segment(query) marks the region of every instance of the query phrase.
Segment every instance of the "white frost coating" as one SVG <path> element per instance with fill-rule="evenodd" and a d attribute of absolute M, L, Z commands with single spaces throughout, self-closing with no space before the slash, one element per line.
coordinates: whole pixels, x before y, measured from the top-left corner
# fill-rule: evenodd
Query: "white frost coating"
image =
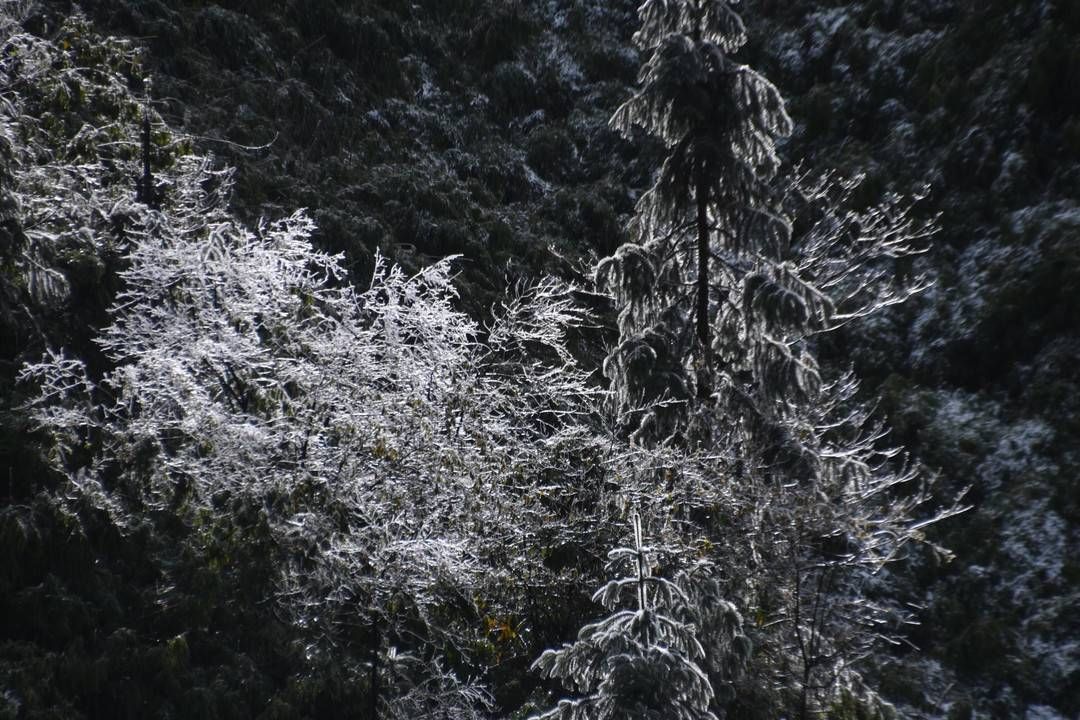
<path fill-rule="evenodd" d="M 579 65 L 562 39 L 552 34 L 546 34 L 540 46 L 541 53 L 545 56 L 544 62 L 548 65 L 557 67 L 559 78 L 573 90 L 577 90 L 585 81 L 584 75 Z"/>
<path fill-rule="evenodd" d="M 998 176 L 992 184 L 992 189 L 995 193 L 1000 194 L 1007 192 L 1021 177 L 1027 165 L 1026 160 L 1022 153 L 1010 150 L 1003 155 Z"/>
<path fill-rule="evenodd" d="M 1024 720 L 1068 720 L 1065 716 L 1061 715 L 1049 706 L 1043 705 L 1030 705 L 1026 710 Z"/>
<path fill-rule="evenodd" d="M 1060 583 L 1067 550 L 1067 526 L 1063 519 L 1051 508 L 1046 500 L 1032 500 L 1010 514 L 1002 532 L 1002 549 L 1005 557 L 1012 561 L 1019 571 L 1010 575 L 1009 582 L 1013 589 L 1014 599 L 1021 606 L 1034 597 L 1027 595 L 1037 583 Z"/>
<path fill-rule="evenodd" d="M 826 53 L 835 35 L 843 29 L 845 25 L 849 25 L 853 22 L 848 8 L 841 6 L 810 13 L 806 17 L 806 26 L 810 34 L 810 42 L 806 52 L 810 58 L 817 59 Z"/>
<path fill-rule="evenodd" d="M 761 601 L 758 657 L 785 658 L 775 664 L 759 659 L 758 681 L 785 688 L 803 703 L 802 716 L 824 710 L 836 689 L 860 693 L 855 663 L 882 634 L 902 624 L 906 612 L 869 600 L 870 576 L 901 554 L 900 545 L 921 535 L 913 511 L 922 499 L 893 491 L 916 477 L 883 444 L 885 433 L 854 400 L 856 383 L 852 377 L 822 378 L 812 339 L 907 299 L 922 283 L 897 280 L 893 260 L 918 254 L 932 228 L 912 218 L 912 200 L 889 194 L 876 207 L 852 202 L 860 181 L 792 173 L 781 183 L 769 182 L 781 169 L 776 143 L 793 129 L 778 91 L 762 76 L 733 58 L 745 41 L 745 28 L 728 1 L 648 0 L 640 5 L 641 27 L 633 38 L 646 60 L 639 73 L 640 87 L 614 114 L 610 125 L 632 140 L 643 128 L 668 148 L 651 189 L 639 199 L 629 241 L 597 265 L 594 277 L 618 309 L 619 340 L 604 362 L 619 417 L 632 441 L 650 449 L 684 448 L 714 455 L 712 474 L 737 490 L 729 501 L 710 510 L 735 530 L 723 533 L 723 544 L 744 533 L 741 549 L 715 550 L 722 571 L 745 579 L 731 590 Z M 829 53 L 827 46 L 849 21 L 845 9 L 817 13 L 810 21 L 812 52 Z"/>
<path fill-rule="evenodd" d="M 985 443 L 986 439 L 999 432 L 999 426 L 994 414 L 995 407 L 975 396 L 961 391 L 938 394 L 939 402 L 932 426 L 934 433 L 940 433 L 949 443 L 958 445 L 965 442 L 976 447 Z"/>
<path fill-rule="evenodd" d="M 168 215 L 132 206 L 124 287 L 97 342 L 115 368 L 93 379 L 81 362 L 56 352 L 23 369 L 21 379 L 40 388 L 30 408 L 39 425 L 54 437 L 57 466 L 70 480 L 58 499 L 77 518 L 80 506 L 97 507 L 124 533 L 157 512 L 198 528 L 233 524 L 232 507 L 249 508 L 266 527 L 277 562 L 280 604 L 298 623 L 332 640 L 336 617 L 377 628 L 388 637 L 401 622 L 437 647 L 461 643 L 461 631 L 439 623 L 434 610 L 449 601 L 459 602 L 522 567 L 529 527 L 521 522 L 521 504 L 541 468 L 564 468 L 568 449 L 588 440 L 573 420 L 590 406 L 592 393 L 563 344 L 563 332 L 580 319 L 561 284 L 550 280 L 519 288 L 488 329 L 492 343 L 481 345 L 477 323 L 453 309 L 452 262 L 440 262 L 411 277 L 377 257 L 371 288 L 361 293 L 345 285 L 341 258 L 316 252 L 308 240 L 313 224 L 302 212 L 249 231 L 226 215 L 222 196 L 208 196 L 203 189 L 214 177 L 205 161 L 179 159 Z M 452 696 L 471 708 L 482 699 L 478 690 L 430 667 L 426 682 L 445 696 L 433 713 L 453 707 Z M 528 356 L 537 347 L 547 348 L 551 362 Z M 414 710 L 423 699 L 407 694 L 400 701 Z"/>
<path fill-rule="evenodd" d="M 980 466 L 979 471 L 992 489 L 999 489 L 1011 479 L 1015 484 L 1035 475 L 1045 475 L 1055 472 L 1059 469 L 1041 454 L 1054 441 L 1055 432 L 1046 422 L 1038 418 L 1020 420 L 999 430 L 997 445 Z"/>

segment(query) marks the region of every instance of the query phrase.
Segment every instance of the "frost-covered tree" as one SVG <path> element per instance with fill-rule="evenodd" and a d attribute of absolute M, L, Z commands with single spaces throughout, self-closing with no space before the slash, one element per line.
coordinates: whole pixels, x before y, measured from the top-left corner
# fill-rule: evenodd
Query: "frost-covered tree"
<path fill-rule="evenodd" d="M 345 642 L 362 656 L 376 713 L 388 717 L 474 717 L 483 694 L 438 659 L 445 654 L 467 659 L 477 635 L 476 599 L 528 572 L 523 552 L 529 530 L 516 512 L 542 468 L 559 464 L 547 455 L 563 453 L 582 433 L 574 419 L 591 393 L 562 343 L 561 332 L 576 318 L 565 291 L 550 280 L 521 287 L 485 330 L 455 309 L 450 262 L 437 263 L 412 277 L 378 259 L 370 288 L 359 292 L 345 283 L 340 259 L 314 250 L 308 238 L 313 224 L 301 213 L 250 230 L 232 219 L 225 208 L 229 176 L 194 156 L 178 162 L 162 212 L 128 202 L 122 287 L 98 341 L 107 367 L 95 368 L 58 350 L 22 370 L 22 380 L 40 387 L 30 410 L 53 441 L 53 463 L 66 479 L 54 498 L 77 526 L 86 512 L 106 519 L 120 536 L 151 530 L 176 546 L 161 559 L 163 605 L 185 590 L 184 568 L 193 564 L 216 573 L 263 574 L 274 605 L 310 638 L 309 656 L 314 662 Z M 408 666 L 387 660 L 391 647 L 401 647 Z"/>
<path fill-rule="evenodd" d="M 613 614 L 583 627 L 576 642 L 543 653 L 533 666 L 549 677 L 560 679 L 576 696 L 560 700 L 554 708 L 538 716 L 536 720 L 659 720 L 664 717 L 679 720 L 717 720 L 709 708 L 714 693 L 707 676 L 697 662 L 705 655 L 693 625 L 685 618 L 690 599 L 678 582 L 653 573 L 655 557 L 661 549 L 644 544 L 640 515 L 633 513 L 633 546 L 613 549 L 608 554 L 610 570 L 621 573 L 592 596 Z M 633 598 L 626 608 L 626 597 Z"/>
<path fill-rule="evenodd" d="M 728 0 L 648 0 L 639 10 L 642 25 L 634 40 L 648 58 L 640 72 L 641 89 L 614 113 L 610 124 L 631 139 L 640 129 L 662 141 L 668 150 L 653 185 L 641 198 L 630 226 L 632 240 L 596 267 L 597 282 L 614 296 L 618 309 L 619 340 L 603 365 L 617 397 L 617 406 L 636 440 L 653 443 L 684 436 L 694 412 L 715 402 L 734 418 L 754 416 L 759 436 L 787 401 L 809 402 L 822 382 L 808 339 L 874 309 L 906 298 L 912 288 L 891 285 L 888 261 L 918 251 L 925 229 L 908 218 L 909 206 L 899 197 L 857 212 L 846 204 L 855 183 L 794 173 L 780 180 L 776 143 L 792 130 L 781 96 L 769 80 L 732 57 L 746 40 L 743 24 Z"/>
<path fill-rule="evenodd" d="M 767 183 L 779 167 L 774 142 L 789 133 L 792 127 L 778 92 L 764 77 L 731 57 L 746 40 L 742 22 L 727 0 L 648 0 L 638 9 L 642 24 L 633 40 L 648 57 L 640 72 L 641 89 L 615 112 L 610 124 L 630 138 L 639 127 L 662 141 L 668 150 L 653 187 L 640 199 L 632 228 L 634 239 L 597 267 L 598 279 L 612 291 L 620 305 L 620 342 L 605 364 L 605 373 L 614 380 L 623 409 L 634 408 L 642 399 L 652 404 L 642 425 L 658 440 L 676 430 L 689 398 L 707 399 L 713 388 L 714 337 L 719 329 L 717 313 L 734 284 L 731 264 L 744 256 L 767 252 L 786 242 L 791 226 L 776 207 L 775 195 Z"/>
<path fill-rule="evenodd" d="M 710 557 L 726 573 L 725 593 L 753 622 L 754 652 L 731 709 L 738 714 L 810 716 L 858 685 L 857 665 L 876 641 L 895 633 L 904 616 L 892 603 L 874 597 L 875 574 L 921 535 L 915 509 L 927 498 L 919 480 L 884 443 L 885 434 L 858 399 L 856 379 L 820 370 L 815 339 L 908 297 L 920 284 L 896 280 L 894 260 L 919 252 L 930 227 L 912 219 L 912 201 L 892 195 L 870 208 L 852 201 L 859 180 L 816 178 L 795 170 L 780 178 L 776 142 L 792 128 L 778 92 L 764 78 L 731 57 L 746 40 L 742 24 L 727 0 L 648 0 L 640 6 L 641 28 L 634 39 L 648 58 L 640 73 L 641 89 L 614 114 L 611 124 L 629 137 L 640 128 L 663 141 L 668 151 L 652 188 L 641 197 L 631 227 L 633 240 L 597 266 L 596 277 L 617 302 L 620 338 L 604 365 L 630 440 L 649 447 L 682 448 L 684 468 L 676 477 L 705 476 L 724 489 L 706 493 L 685 516 L 711 542 Z"/>

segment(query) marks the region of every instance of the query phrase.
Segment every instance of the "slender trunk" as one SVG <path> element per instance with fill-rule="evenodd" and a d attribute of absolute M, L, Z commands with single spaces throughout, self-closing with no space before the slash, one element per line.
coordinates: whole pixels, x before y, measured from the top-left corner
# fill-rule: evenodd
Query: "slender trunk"
<path fill-rule="evenodd" d="M 640 517 L 636 512 L 632 516 L 632 522 L 635 535 L 635 544 L 637 568 L 638 602 L 639 611 L 643 614 L 648 613 L 648 603 L 647 586 L 645 580 L 648 570 L 643 545 L 643 536 Z M 642 646 L 647 647 L 650 642 L 647 622 L 642 622 L 640 629 Z"/>
<path fill-rule="evenodd" d="M 699 170 L 696 187 L 697 216 L 696 220 L 698 261 L 696 287 L 697 293 L 695 315 L 698 350 L 697 386 L 699 399 L 706 399 L 711 393 L 711 346 L 709 310 L 709 263 L 710 257 L 708 216 L 707 212 L 708 192 L 703 170 Z"/>
<path fill-rule="evenodd" d="M 378 705 L 379 687 L 378 683 L 379 661 L 379 653 L 381 638 L 377 626 L 372 625 L 372 635 L 371 658 L 369 681 L 369 720 L 378 720 Z"/>
<path fill-rule="evenodd" d="M 144 106 L 143 111 L 143 117 L 141 143 L 143 171 L 142 175 L 137 184 L 137 195 L 136 200 L 153 209 L 159 209 L 157 201 L 151 165 L 151 124 L 148 107 Z"/>
<path fill-rule="evenodd" d="M 801 619 L 802 600 L 801 593 L 801 585 L 802 579 L 800 570 L 796 565 L 795 572 L 794 598 L 795 602 L 794 613 L 794 624 L 802 665 L 802 680 L 799 699 L 799 720 L 807 720 L 808 714 L 808 688 L 812 670 L 810 649 L 807 641 L 803 634 Z"/>
<path fill-rule="evenodd" d="M 709 284 L 708 276 L 709 250 L 709 232 L 707 216 L 707 195 L 703 180 L 699 179 L 696 190 L 697 210 L 698 259 L 696 325 L 698 340 L 704 348 L 710 345 L 710 326 L 708 314 Z"/>

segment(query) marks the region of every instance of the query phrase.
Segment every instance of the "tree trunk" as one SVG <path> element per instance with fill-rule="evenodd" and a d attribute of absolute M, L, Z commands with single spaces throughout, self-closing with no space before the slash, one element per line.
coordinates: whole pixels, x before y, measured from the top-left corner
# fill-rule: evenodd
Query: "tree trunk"
<path fill-rule="evenodd" d="M 381 637 L 376 625 L 372 624 L 372 632 L 371 661 L 369 683 L 369 716 L 370 720 L 378 720 L 378 705 L 379 687 L 378 683 L 379 663 L 379 653 L 381 642 Z"/>
<path fill-rule="evenodd" d="M 696 217 L 698 267 L 696 286 L 697 290 L 695 316 L 698 351 L 697 362 L 697 392 L 699 399 L 706 399 L 711 393 L 711 329 L 709 315 L 709 263 L 710 257 L 708 215 L 707 214 L 708 192 L 703 170 L 699 170 L 696 186 L 697 219 Z"/>
<path fill-rule="evenodd" d="M 648 571 L 647 561 L 643 549 L 643 536 L 640 517 L 636 512 L 631 516 L 635 535 L 635 543 L 637 574 L 638 610 L 644 615 L 649 613 L 647 587 L 645 579 Z M 647 647 L 651 644 L 648 630 L 648 622 L 642 622 L 640 629 L 642 647 Z"/>
<path fill-rule="evenodd" d="M 141 145 L 143 170 L 141 178 L 137 182 L 136 200 L 153 209 L 159 209 L 156 200 L 154 183 L 151 166 L 151 125 L 148 108 L 144 106 L 142 128 Z"/>

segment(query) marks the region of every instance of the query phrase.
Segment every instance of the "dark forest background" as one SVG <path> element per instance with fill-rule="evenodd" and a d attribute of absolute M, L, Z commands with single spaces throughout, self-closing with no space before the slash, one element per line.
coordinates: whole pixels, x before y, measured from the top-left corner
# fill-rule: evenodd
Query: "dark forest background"
<path fill-rule="evenodd" d="M 865 173 L 867 201 L 887 193 L 928 193 L 916 212 L 940 224 L 930 251 L 912 263 L 935 284 L 911 301 L 831 339 L 823 355 L 835 368 L 854 367 L 893 430 L 892 438 L 936 474 L 944 497 L 969 486 L 970 511 L 931 531 L 957 557 L 945 565 L 920 556 L 888 578 L 922 606 L 908 645 L 875 659 L 881 694 L 922 717 L 1067 719 L 1080 716 L 1080 334 L 1080 5 L 1062 0 L 868 0 L 861 2 L 746 0 L 740 5 L 751 39 L 739 56 L 778 85 L 797 128 L 781 149 L 789 162 L 848 175 Z M 78 8 L 66 2 L 27 2 L 22 27 L 90 63 L 106 58 L 105 36 L 127 37 L 143 53 L 124 97 L 107 99 L 43 89 L 36 101 L 48 141 L 68 142 L 85 119 L 138 114 L 147 74 L 155 119 L 155 163 L 164 167 L 182 143 L 237 168 L 233 211 L 251 221 L 309 208 L 320 248 L 343 253 L 356 282 L 367 282 L 376 250 L 411 269 L 449 254 L 461 254 L 462 307 L 479 317 L 510 280 L 550 272 L 571 276 L 620 245 L 636 198 L 649 184 L 659 148 L 621 139 L 606 122 L 632 90 L 641 59 L 629 40 L 638 23 L 634 0 L 398 0 L 235 2 L 101 0 Z M 291 717 L 289 707 L 304 707 L 304 717 L 333 717 L 364 700 L 331 663 L 310 673 L 284 627 L 238 601 L 234 586 L 250 578 L 202 578 L 204 592 L 164 615 L 157 614 L 143 539 L 74 538 L 36 497 L 50 481 L 13 381 L 20 364 L 39 355 L 48 339 L 92 356 L 89 329 L 102 326 L 115 284 L 115 258 L 97 256 L 75 240 L 48 259 L 72 286 L 63 303 L 39 302 L 11 268 L 22 230 L 9 203 L 0 233 L 0 718 L 145 717 Z M 519 671 L 496 698 L 510 712 L 532 688 L 524 651 Z"/>

